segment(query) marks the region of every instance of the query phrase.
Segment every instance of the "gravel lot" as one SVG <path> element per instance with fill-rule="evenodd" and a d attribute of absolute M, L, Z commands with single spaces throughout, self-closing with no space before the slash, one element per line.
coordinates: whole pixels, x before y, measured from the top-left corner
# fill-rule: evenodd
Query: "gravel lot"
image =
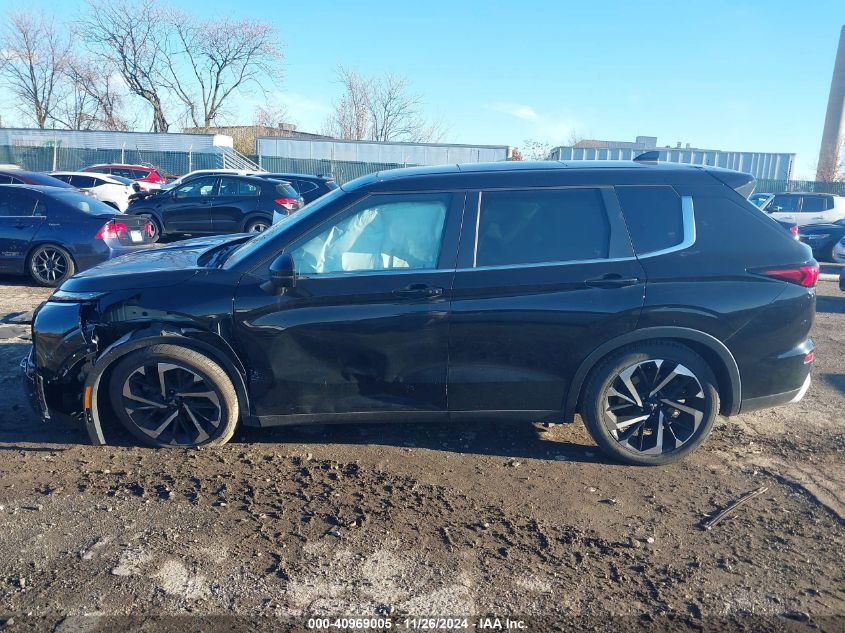
<path fill-rule="evenodd" d="M 845 476 L 843 418 L 845 399 L 845 297 L 832 282 L 819 285 L 814 386 L 801 404 L 720 421 L 707 444 L 683 464 L 645 470 L 606 462 L 580 425 L 369 425 L 242 431 L 223 449 L 194 451 L 139 449 L 125 435 L 106 448 L 88 446 L 84 431 L 39 422 L 29 410 L 20 387 L 18 363 L 28 349 L 28 328 L 5 320 L 0 327 L 0 540 L 0 621 L 10 630 L 106 631 L 127 629 L 241 630 L 306 627 L 308 616 L 393 616 L 396 629 L 404 625 L 404 614 L 465 617 L 494 616 L 525 619 L 529 630 L 547 630 L 562 622 L 611 630 L 699 630 L 724 625 L 774 630 L 845 630 Z M 7 278 L 0 280 L 0 316 L 30 310 L 50 293 Z M 768 488 L 707 532 L 701 520 L 750 491 Z"/>

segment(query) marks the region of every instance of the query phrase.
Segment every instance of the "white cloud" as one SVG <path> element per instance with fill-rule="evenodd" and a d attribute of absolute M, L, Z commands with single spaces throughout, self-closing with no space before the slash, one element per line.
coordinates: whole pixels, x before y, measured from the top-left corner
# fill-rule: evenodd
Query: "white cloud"
<path fill-rule="evenodd" d="M 553 144 L 563 144 L 568 142 L 573 133 L 579 129 L 580 125 L 576 119 L 558 114 L 550 114 L 539 112 L 529 105 L 510 102 L 496 102 L 485 106 L 490 110 L 524 121 L 521 128 L 526 137 Z"/>
<path fill-rule="evenodd" d="M 498 112 L 505 114 L 527 121 L 534 121 L 540 118 L 535 110 L 528 105 L 508 102 L 497 102 L 490 105 L 489 107 Z"/>

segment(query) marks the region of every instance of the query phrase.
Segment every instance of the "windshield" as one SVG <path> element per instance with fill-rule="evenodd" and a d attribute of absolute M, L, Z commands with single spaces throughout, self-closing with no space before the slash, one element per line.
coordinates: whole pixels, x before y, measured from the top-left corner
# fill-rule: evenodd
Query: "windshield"
<path fill-rule="evenodd" d="M 73 207 L 78 210 L 89 214 L 98 215 L 104 214 L 113 215 L 119 213 L 117 210 L 91 197 L 75 191 L 63 191 L 59 190 L 52 194 L 58 201 Z"/>
<path fill-rule="evenodd" d="M 274 240 L 289 229 L 319 210 L 346 194 L 344 190 L 339 188 L 306 205 L 293 214 L 284 216 L 270 227 L 253 238 L 243 243 L 228 256 L 225 263 L 226 268 L 235 266 L 240 262 L 247 258 L 268 243 Z"/>

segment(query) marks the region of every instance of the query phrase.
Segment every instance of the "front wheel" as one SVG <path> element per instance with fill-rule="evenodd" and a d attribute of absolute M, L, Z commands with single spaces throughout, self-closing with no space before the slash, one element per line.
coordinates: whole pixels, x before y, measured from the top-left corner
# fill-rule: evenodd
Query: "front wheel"
<path fill-rule="evenodd" d="M 716 380 L 711 369 L 701 357 L 686 346 L 668 341 L 632 345 L 608 357 L 595 369 L 587 385 L 582 406 L 582 416 L 592 437 L 606 454 L 623 462 L 636 465 L 660 465 L 677 461 L 695 450 L 705 439 L 713 427 L 719 408 L 719 397 Z"/>
<path fill-rule="evenodd" d="M 49 287 L 57 287 L 74 274 L 76 270 L 74 261 L 68 251 L 58 245 L 46 244 L 37 247 L 33 250 L 28 259 L 28 270 L 31 278 L 39 285 Z"/>
<path fill-rule="evenodd" d="M 109 384 L 109 396 L 117 417 L 131 433 L 145 443 L 157 447 L 190 447 L 223 445 L 233 436 L 239 415 L 238 398 L 231 379 L 223 368 L 205 354 L 176 345 L 154 345 L 129 354 L 118 362 L 113 371 Z"/>

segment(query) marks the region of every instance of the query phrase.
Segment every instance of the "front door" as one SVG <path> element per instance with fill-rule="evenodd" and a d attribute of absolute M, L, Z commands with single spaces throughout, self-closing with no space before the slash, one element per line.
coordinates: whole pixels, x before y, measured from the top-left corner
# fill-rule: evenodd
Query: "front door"
<path fill-rule="evenodd" d="M 244 221 L 250 213 L 256 211 L 258 206 L 259 189 L 257 185 L 246 180 L 222 176 L 220 180 L 219 187 L 210 207 L 211 219 L 214 232 L 219 233 L 237 233 L 244 230 Z"/>
<path fill-rule="evenodd" d="M 243 278 L 235 296 L 235 338 L 254 378 L 250 386 L 257 413 L 265 423 L 294 422 L 303 415 L 354 414 L 367 418 L 415 412 L 431 417 L 445 417 L 450 291 L 454 271 L 458 236 L 465 195 L 461 193 L 371 195 L 345 209 L 294 242 L 280 247 L 294 256 L 298 275 L 296 286 L 278 295 L 267 292 L 268 262 Z"/>
<path fill-rule="evenodd" d="M 211 220 L 211 204 L 215 190 L 217 176 L 194 178 L 176 188 L 161 209 L 165 232 L 176 233 L 209 233 L 213 232 Z"/>
<path fill-rule="evenodd" d="M 21 273 L 24 268 L 31 241 L 45 220 L 45 210 L 44 206 L 37 197 L 23 190 L 11 188 L 2 188 L 0 192 L 0 270 L 6 272 Z"/>
<path fill-rule="evenodd" d="M 581 360 L 600 344 L 635 327 L 644 299 L 645 275 L 634 254 L 612 187 L 482 191 L 480 200 L 470 201 L 461 242 L 461 253 L 453 287 L 448 391 L 450 409 L 455 417 L 464 413 L 520 411 L 543 415 L 561 411 L 569 383 Z"/>

